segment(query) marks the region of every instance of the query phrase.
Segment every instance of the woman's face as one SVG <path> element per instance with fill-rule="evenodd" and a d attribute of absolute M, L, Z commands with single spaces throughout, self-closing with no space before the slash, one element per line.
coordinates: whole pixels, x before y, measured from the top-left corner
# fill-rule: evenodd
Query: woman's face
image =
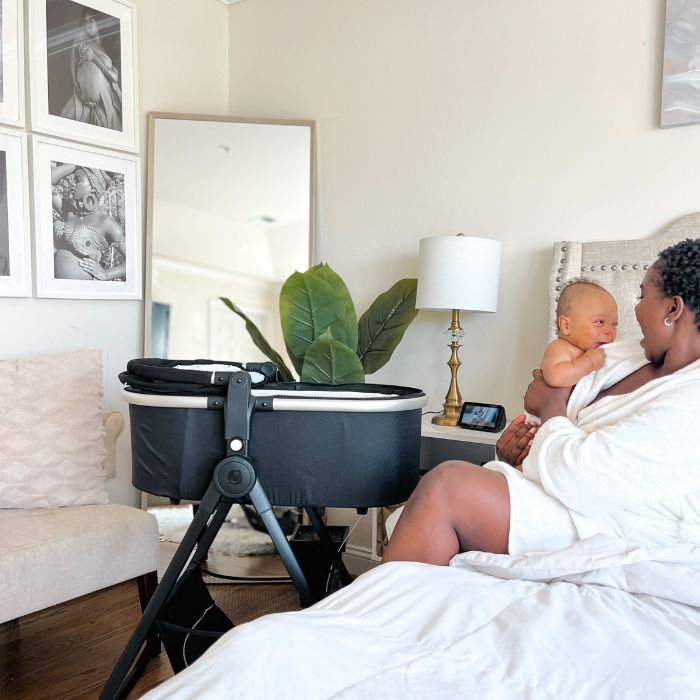
<path fill-rule="evenodd" d="M 83 30 L 88 36 L 92 37 L 96 37 L 98 33 L 97 21 L 94 15 L 85 14 L 82 19 L 82 26 Z"/>
<path fill-rule="evenodd" d="M 642 331 L 643 337 L 640 344 L 644 350 L 646 358 L 651 362 L 658 365 L 662 362 L 667 351 L 669 338 L 668 329 L 664 324 L 664 320 L 667 315 L 668 299 L 664 297 L 659 286 L 659 270 L 656 262 L 647 271 L 640 287 L 640 297 L 635 309 L 635 314 Z"/>
<path fill-rule="evenodd" d="M 92 192 L 91 185 L 84 170 L 81 168 L 75 169 L 74 178 L 75 185 L 72 194 L 74 201 L 82 201 L 85 196 L 86 195 Z"/>

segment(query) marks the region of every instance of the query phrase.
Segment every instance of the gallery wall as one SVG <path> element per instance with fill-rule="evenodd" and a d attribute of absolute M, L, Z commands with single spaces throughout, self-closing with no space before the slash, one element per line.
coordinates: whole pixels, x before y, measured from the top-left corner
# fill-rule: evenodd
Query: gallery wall
<path fill-rule="evenodd" d="M 146 141 L 146 112 L 151 111 L 195 112 L 222 115 L 227 109 L 227 72 L 228 50 L 226 19 L 229 9 L 215 0 L 194 3 L 189 0 L 137 0 L 139 104 L 142 158 L 145 165 Z M 41 299 L 37 298 L 0 298 L 0 358 L 9 358 L 38 355 L 43 353 L 88 347 L 99 348 L 103 351 L 106 409 L 120 409 L 126 415 L 126 408 L 119 396 L 121 385 L 116 377 L 130 359 L 142 355 L 143 301 Z M 118 443 L 118 476 L 108 487 L 111 501 L 136 505 L 138 497 L 131 484 L 128 426 L 127 433 Z M 144 199 L 145 204 L 145 176 L 143 179 Z"/>
<path fill-rule="evenodd" d="M 423 237 L 461 232 L 503 241 L 503 262 L 498 313 L 462 315 L 465 334 L 459 378 L 464 399 L 504 404 L 512 417 L 521 408 L 522 394 L 547 338 L 547 275 L 554 241 L 632 238 L 649 235 L 676 217 L 700 209 L 700 126 L 658 129 L 665 3 L 661 0 L 499 0 L 356 0 L 350 4 L 318 0 L 250 0 L 230 7 L 230 110 L 231 114 L 314 119 L 318 122 L 318 186 L 317 259 L 327 262 L 344 277 L 361 313 L 375 296 L 401 277 L 418 275 L 418 241 Z M 440 408 L 449 384 L 447 339 L 441 334 L 449 324 L 449 313 L 421 311 L 388 365 L 368 380 L 419 386 L 429 394 L 432 411 Z"/>

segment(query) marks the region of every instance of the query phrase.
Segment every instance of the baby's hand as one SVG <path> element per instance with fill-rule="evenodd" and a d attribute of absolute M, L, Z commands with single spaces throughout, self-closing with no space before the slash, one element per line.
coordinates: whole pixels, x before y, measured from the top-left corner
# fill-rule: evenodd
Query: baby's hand
<path fill-rule="evenodd" d="M 605 360 L 605 351 L 601 348 L 594 348 L 586 351 L 585 354 L 591 363 L 594 371 L 603 367 Z"/>

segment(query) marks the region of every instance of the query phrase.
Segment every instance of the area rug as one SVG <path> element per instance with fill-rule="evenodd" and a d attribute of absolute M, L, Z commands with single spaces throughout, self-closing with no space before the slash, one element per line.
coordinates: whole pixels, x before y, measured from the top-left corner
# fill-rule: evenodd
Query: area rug
<path fill-rule="evenodd" d="M 240 505 L 234 504 L 231 508 L 226 520 L 217 534 L 210 549 L 232 556 L 246 556 L 276 553 L 271 538 L 267 534 L 254 529 L 247 521 Z M 149 507 L 149 512 L 155 516 L 158 523 L 159 534 L 162 540 L 169 542 L 180 543 L 193 518 L 192 505 Z"/>

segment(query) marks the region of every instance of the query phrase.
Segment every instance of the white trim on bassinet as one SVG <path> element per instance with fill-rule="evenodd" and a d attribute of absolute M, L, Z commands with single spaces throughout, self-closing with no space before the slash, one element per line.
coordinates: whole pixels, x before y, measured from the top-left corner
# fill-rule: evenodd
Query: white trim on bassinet
<path fill-rule="evenodd" d="M 293 411 L 338 412 L 395 412 L 419 409 L 427 405 L 427 398 L 424 394 L 408 397 L 400 397 L 395 394 L 388 394 L 353 392 L 339 392 L 335 395 L 340 398 L 321 398 L 322 392 L 308 391 L 297 391 L 283 392 L 271 390 L 254 389 L 250 392 L 255 396 L 272 396 L 272 410 Z M 133 392 L 123 387 L 121 394 L 123 400 L 130 404 L 150 407 L 206 409 L 209 397 L 149 394 Z"/>

